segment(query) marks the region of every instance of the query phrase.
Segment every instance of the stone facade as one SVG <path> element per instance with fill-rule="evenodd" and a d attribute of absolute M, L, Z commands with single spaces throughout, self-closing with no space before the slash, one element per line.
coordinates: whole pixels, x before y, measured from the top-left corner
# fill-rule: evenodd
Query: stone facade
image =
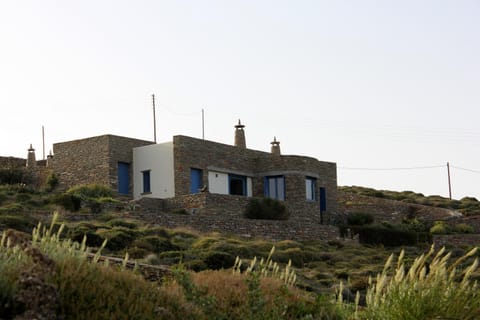
<path fill-rule="evenodd" d="M 301 156 L 277 155 L 269 153 L 183 136 L 174 136 L 174 165 L 175 197 L 184 196 L 190 194 L 190 169 L 193 168 L 202 170 L 202 179 L 208 190 L 208 172 L 216 171 L 247 176 L 252 179 L 252 197 L 265 197 L 265 176 L 283 176 L 285 180 L 285 204 L 290 213 L 291 218 L 302 220 L 306 223 L 321 223 L 320 206 L 320 201 L 317 188 L 323 187 L 326 191 L 326 200 L 327 206 L 323 216 L 325 224 L 336 214 L 337 186 L 336 163 L 322 162 L 313 158 Z M 306 177 L 316 178 L 316 193 L 315 200 L 307 201 L 306 196 Z"/>
<path fill-rule="evenodd" d="M 19 158 L 13 157 L 0 157 L 0 168 L 5 168 L 12 169 L 26 167 L 26 159 Z"/>
<path fill-rule="evenodd" d="M 59 188 L 66 189 L 74 185 L 95 183 L 110 186 L 114 190 L 118 190 L 118 162 L 132 164 L 132 148 L 152 144 L 153 142 L 111 135 L 100 136 L 77 140 L 53 144 L 54 155 L 52 167 L 59 177 Z M 130 168 L 130 184 L 132 180 L 132 173 Z M 130 194 L 132 191 L 132 186 L 130 186 Z"/>

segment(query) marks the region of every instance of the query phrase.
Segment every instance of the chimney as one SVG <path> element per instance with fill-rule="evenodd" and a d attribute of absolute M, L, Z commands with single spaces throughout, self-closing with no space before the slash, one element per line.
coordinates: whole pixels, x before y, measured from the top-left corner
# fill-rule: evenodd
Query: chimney
<path fill-rule="evenodd" d="M 246 126 L 242 125 L 240 120 L 239 118 L 238 124 L 234 126 L 236 130 L 235 129 L 235 134 L 234 145 L 241 148 L 246 149 L 245 133 L 243 128 Z"/>
<path fill-rule="evenodd" d="M 277 142 L 276 137 L 274 137 L 274 141 L 272 142 L 271 143 L 271 154 L 274 155 L 279 156 L 281 155 L 280 146 L 280 141 L 278 141 Z"/>
<path fill-rule="evenodd" d="M 52 166 L 53 162 L 53 157 L 51 149 L 48 156 L 47 154 L 47 159 L 46 166 L 48 167 Z"/>
<path fill-rule="evenodd" d="M 32 144 L 30 144 L 30 149 L 29 147 L 28 152 L 26 166 L 29 167 L 35 167 L 36 165 L 36 161 L 35 150 L 32 146 Z"/>

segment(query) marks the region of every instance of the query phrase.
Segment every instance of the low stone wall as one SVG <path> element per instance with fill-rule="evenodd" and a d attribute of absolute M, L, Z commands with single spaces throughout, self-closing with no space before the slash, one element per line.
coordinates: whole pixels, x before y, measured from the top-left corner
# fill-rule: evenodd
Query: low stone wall
<path fill-rule="evenodd" d="M 355 194 L 341 191 L 338 191 L 338 210 L 339 216 L 345 218 L 346 215 L 350 213 L 360 212 L 373 214 L 376 221 L 385 221 L 395 223 L 400 223 L 405 216 L 409 214 L 413 214 L 423 220 L 427 221 L 446 220 L 458 218 L 459 214 L 454 211 L 447 209 L 432 207 L 392 200 L 365 196 Z"/>
<path fill-rule="evenodd" d="M 480 246 L 480 234 L 454 234 L 450 235 L 433 235 L 433 242 L 437 248 L 445 246 L 453 247 L 458 248 L 467 247 Z"/>
<path fill-rule="evenodd" d="M 130 216 L 138 218 L 170 228 L 183 227 L 191 228 L 203 232 L 216 232 L 229 233 L 247 237 L 258 237 L 273 240 L 283 240 L 287 239 L 298 240 L 328 240 L 340 238 L 337 227 L 319 224 L 319 217 L 308 218 L 291 208 L 287 208 L 290 212 L 290 218 L 284 221 L 280 220 L 273 220 L 247 219 L 242 216 L 250 197 L 203 193 L 199 193 L 167 199 L 154 199 L 144 198 L 134 203 L 139 205 L 130 212 Z M 188 214 L 174 214 L 175 209 L 185 209 Z"/>

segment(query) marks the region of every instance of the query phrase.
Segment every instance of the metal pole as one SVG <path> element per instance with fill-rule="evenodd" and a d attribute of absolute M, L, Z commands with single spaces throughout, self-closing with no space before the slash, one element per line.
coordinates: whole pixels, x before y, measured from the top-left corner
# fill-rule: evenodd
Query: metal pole
<path fill-rule="evenodd" d="M 205 136 L 204 125 L 204 110 L 202 107 L 202 139 L 205 140 Z"/>
<path fill-rule="evenodd" d="M 157 143 L 156 132 L 156 120 L 155 103 L 155 96 L 156 95 L 152 94 L 152 98 L 153 112 L 153 122 L 154 138 L 154 143 Z"/>
<path fill-rule="evenodd" d="M 452 200 L 452 194 L 451 185 L 450 168 L 449 162 L 447 162 L 447 170 L 448 178 L 449 194 L 449 199 Z"/>
<path fill-rule="evenodd" d="M 42 136 L 43 152 L 43 160 L 45 160 L 45 138 L 44 131 L 44 127 L 42 124 Z"/>

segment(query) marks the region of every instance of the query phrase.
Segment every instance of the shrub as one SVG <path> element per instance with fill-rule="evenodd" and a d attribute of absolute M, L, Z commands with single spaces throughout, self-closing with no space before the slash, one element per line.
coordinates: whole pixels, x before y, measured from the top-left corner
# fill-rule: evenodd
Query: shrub
<path fill-rule="evenodd" d="M 347 224 L 350 225 L 355 225 L 359 226 L 363 225 L 372 224 L 374 221 L 374 216 L 371 214 L 367 213 L 363 213 L 357 212 L 359 213 L 352 213 L 347 216 Z"/>
<path fill-rule="evenodd" d="M 50 192 L 54 190 L 58 185 L 59 184 L 59 180 L 56 174 L 52 172 L 47 178 L 47 179 L 45 183 L 45 191 Z"/>
<path fill-rule="evenodd" d="M 24 183 L 29 183 L 31 179 L 30 178 L 30 177 L 26 171 L 20 168 L 0 168 L 0 184 L 6 184 L 10 185 Z"/>
<path fill-rule="evenodd" d="M 113 191 L 107 186 L 96 184 L 88 184 L 84 185 L 80 185 L 72 187 L 66 192 L 76 196 L 83 200 L 92 199 L 96 199 L 104 197 L 113 197 Z"/>
<path fill-rule="evenodd" d="M 269 198 L 263 198 L 259 199 L 257 198 L 253 198 L 248 202 L 244 215 L 245 217 L 251 219 L 257 219 L 280 220 L 286 220 L 289 218 L 289 214 L 284 204 L 278 200 Z"/>
<path fill-rule="evenodd" d="M 108 240 L 106 247 L 107 248 L 113 251 L 117 251 L 122 250 L 130 246 L 131 243 L 135 240 L 136 234 L 130 230 L 125 228 L 115 227 L 111 229 L 99 229 L 95 232 L 102 238 Z"/>
<path fill-rule="evenodd" d="M 235 257 L 229 253 L 223 252 L 213 251 L 215 252 L 208 252 L 203 258 L 203 260 L 207 268 L 213 270 L 218 270 L 232 267 L 234 265 L 235 261 Z"/>
<path fill-rule="evenodd" d="M 22 212 L 24 208 L 23 207 L 21 204 L 17 203 L 12 203 L 0 208 L 0 214 L 4 214 L 17 213 Z"/>
<path fill-rule="evenodd" d="M 474 228 L 470 225 L 465 223 L 458 223 L 460 224 L 456 224 L 453 229 L 454 229 L 454 232 L 464 234 L 469 234 L 474 232 Z"/>
<path fill-rule="evenodd" d="M 362 226 L 352 227 L 353 231 L 359 234 L 359 242 L 363 244 L 369 244 L 376 245 L 380 244 L 387 246 L 417 245 L 418 243 L 431 242 L 431 238 L 427 234 L 408 230 L 402 230 L 395 226 L 392 225 L 388 227 L 384 226 Z"/>
<path fill-rule="evenodd" d="M 443 221 L 435 221 L 434 225 L 430 228 L 430 233 L 433 234 L 446 234 L 450 233 L 450 227 Z"/>
<path fill-rule="evenodd" d="M 169 239 L 163 237 L 157 236 L 144 236 L 135 240 L 133 244 L 135 246 L 149 251 L 153 253 L 159 253 L 167 251 L 174 251 L 179 250 L 179 247 L 171 243 Z"/>
<path fill-rule="evenodd" d="M 37 222 L 30 217 L 31 216 L 24 215 L 20 215 L 16 214 L 18 215 L 0 215 L 0 229 L 5 229 L 9 228 L 25 232 L 29 232 L 32 230 L 36 223 Z"/>

